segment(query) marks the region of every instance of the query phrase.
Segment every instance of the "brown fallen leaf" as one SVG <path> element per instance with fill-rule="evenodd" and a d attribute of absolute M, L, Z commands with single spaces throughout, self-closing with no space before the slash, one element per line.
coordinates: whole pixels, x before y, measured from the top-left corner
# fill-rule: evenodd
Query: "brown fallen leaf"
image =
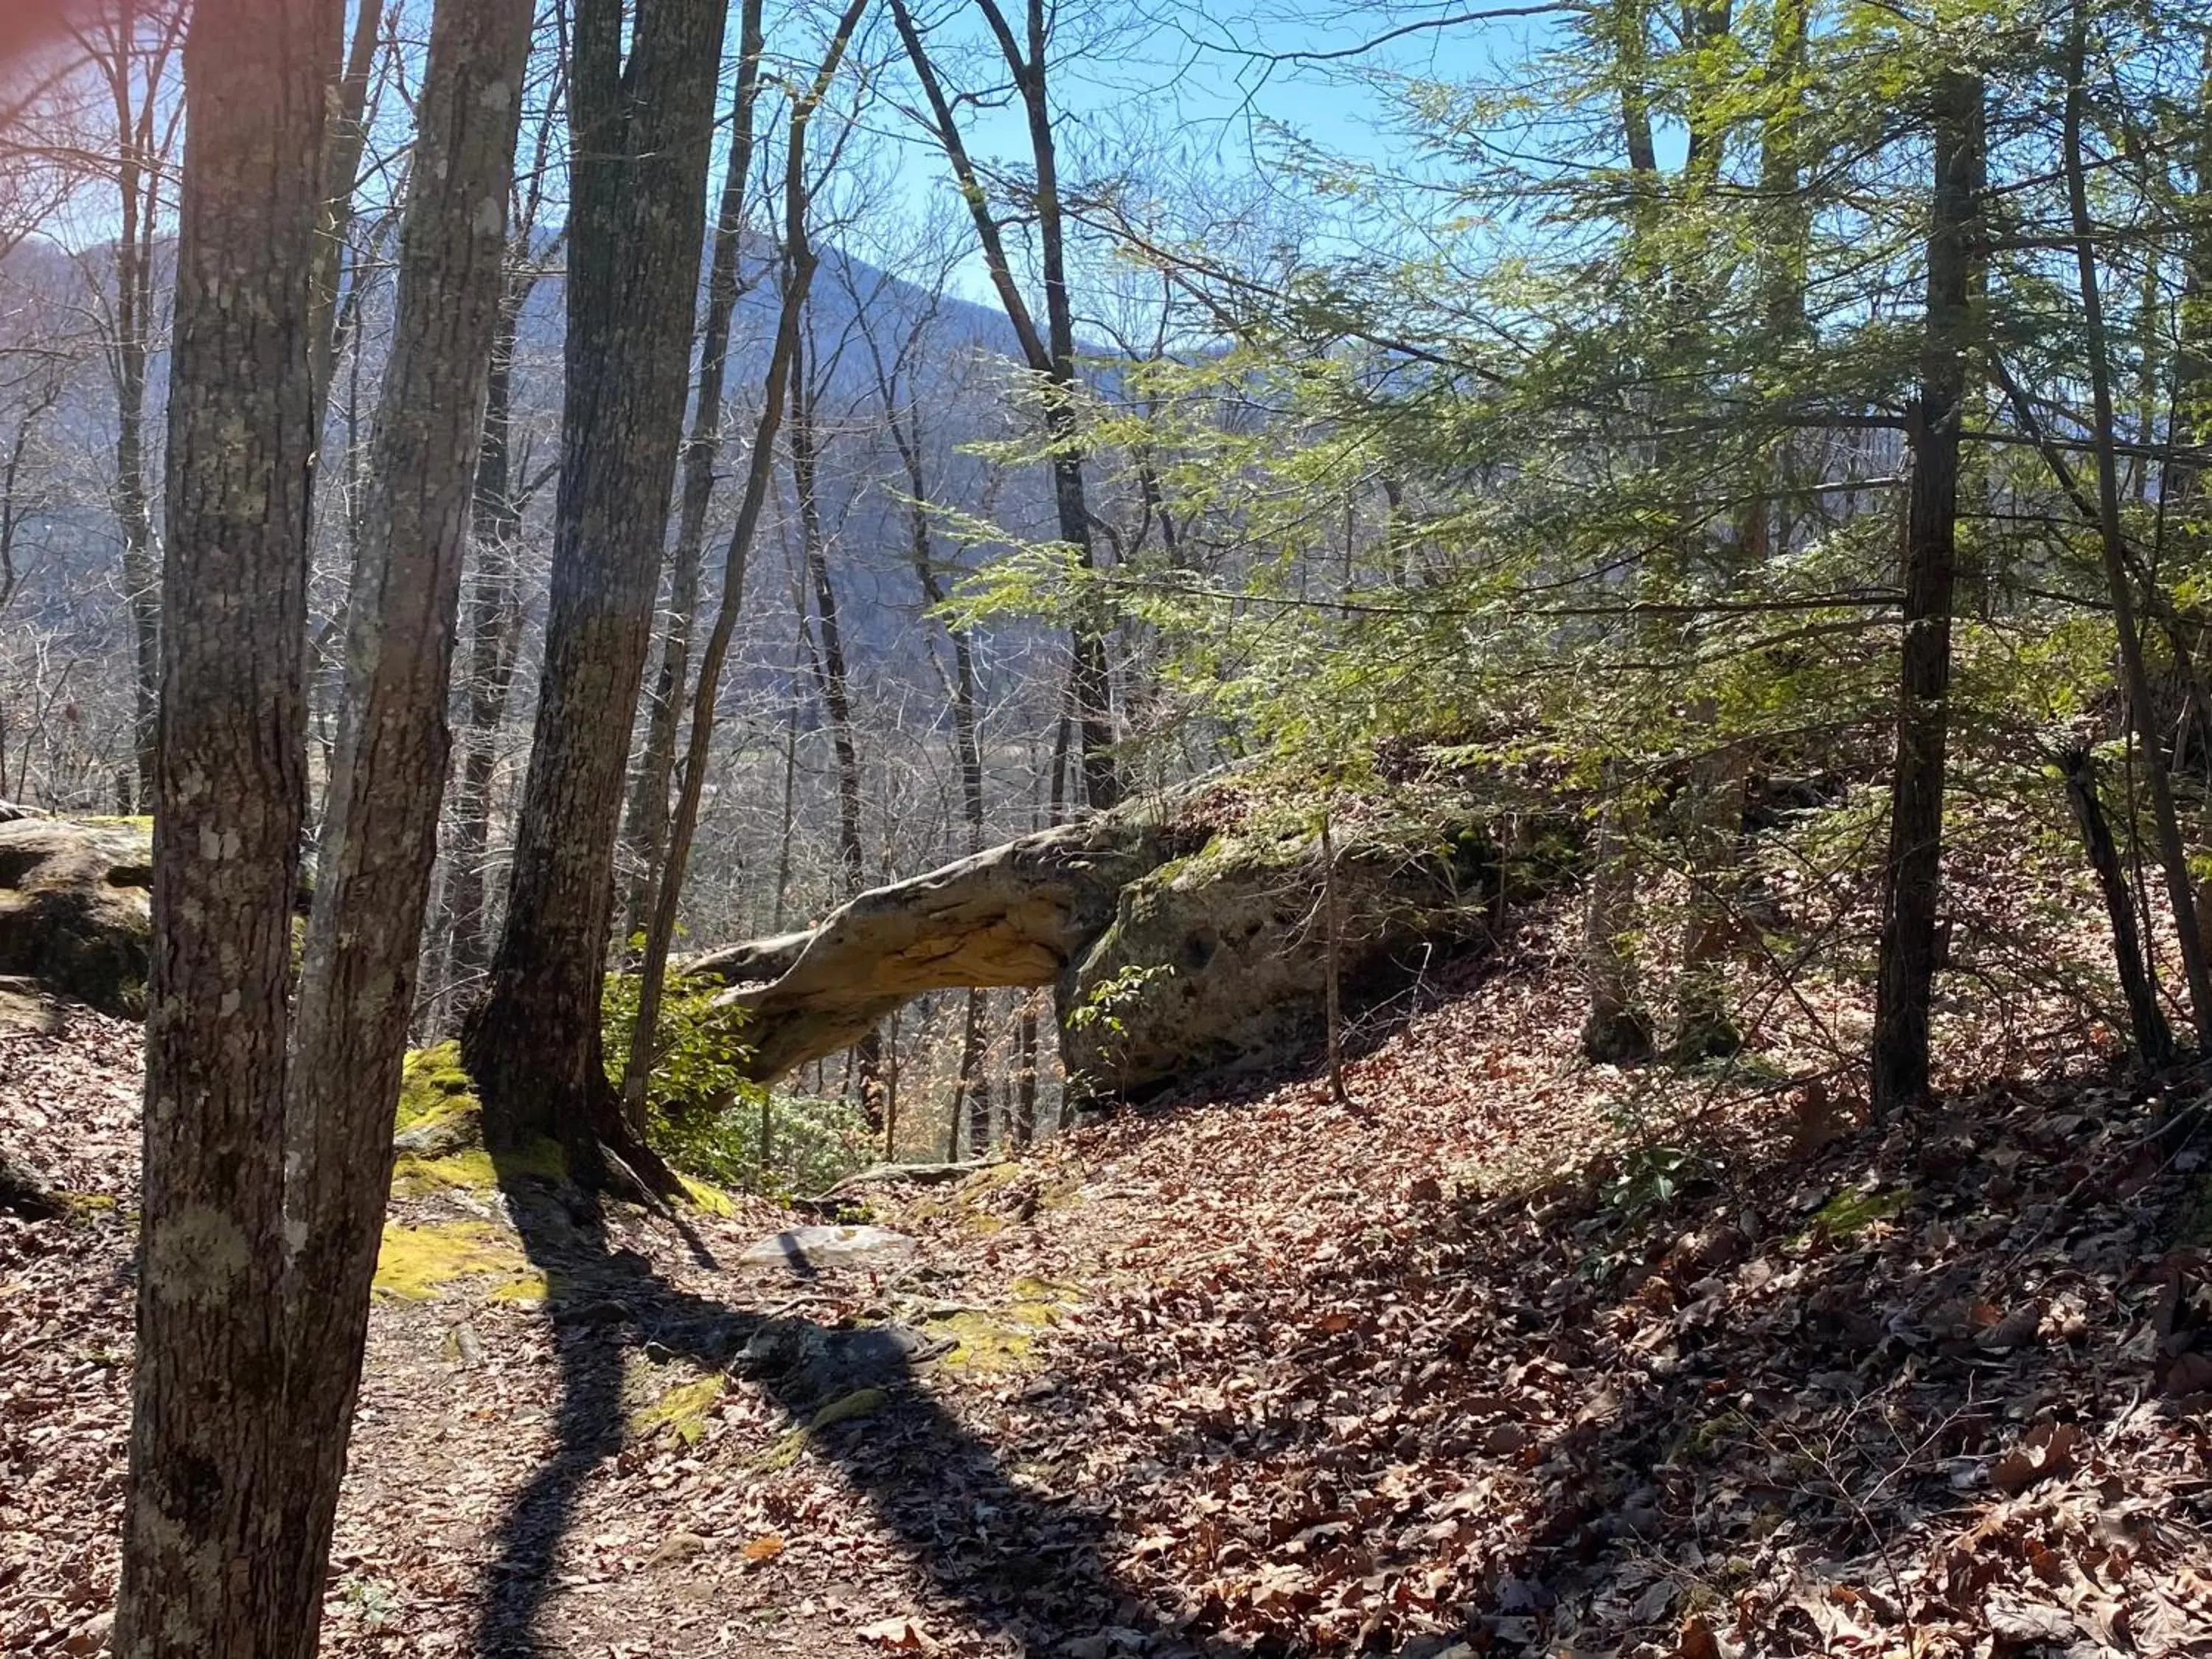
<path fill-rule="evenodd" d="M 864 1640 L 896 1650 L 927 1652 L 935 1651 L 939 1645 L 912 1618 L 901 1616 L 878 1621 L 861 1628 L 857 1634 Z"/>
<path fill-rule="evenodd" d="M 2019 1446 L 1998 1458 L 1990 1469 L 1990 1486 L 2008 1497 L 2016 1496 L 2043 1480 L 2070 1472 L 2075 1466 L 2074 1453 L 2081 1431 L 2074 1424 L 2045 1423 L 2032 1427 Z"/>
<path fill-rule="evenodd" d="M 785 1541 L 780 1534 L 768 1534 L 753 1539 L 744 1546 L 741 1554 L 748 1563 L 763 1564 L 781 1555 L 786 1547 Z"/>

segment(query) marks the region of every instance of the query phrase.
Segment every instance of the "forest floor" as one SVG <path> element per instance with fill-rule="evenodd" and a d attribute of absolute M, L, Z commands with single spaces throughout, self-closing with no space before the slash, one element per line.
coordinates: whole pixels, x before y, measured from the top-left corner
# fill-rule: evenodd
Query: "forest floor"
<path fill-rule="evenodd" d="M 1562 917 L 1536 914 L 1512 942 L 1350 1066 L 1348 1105 L 1308 1078 L 1118 1117 L 948 1188 L 885 1190 L 870 1217 L 917 1240 L 910 1260 L 804 1275 L 738 1259 L 793 1215 L 741 1199 L 728 1215 L 593 1221 L 527 1173 L 418 1175 L 396 1196 L 329 1591 L 326 1650 L 341 1656 L 1182 1655 L 1474 1651 L 1643 1655 L 2212 1655 L 2212 1222 L 2203 1073 L 2129 1081 L 2082 1061 L 1992 1084 L 1923 1119 L 1869 1128 L 1814 1086 L 1699 1085 L 1638 1101 L 1626 1075 L 1576 1063 Z M 103 1645 L 126 1452 L 138 1076 L 135 1029 L 76 1013 L 58 1031 L 0 1035 L 0 1146 L 66 1198 L 58 1217 L 0 1216 L 0 1651 L 90 1655 Z"/>

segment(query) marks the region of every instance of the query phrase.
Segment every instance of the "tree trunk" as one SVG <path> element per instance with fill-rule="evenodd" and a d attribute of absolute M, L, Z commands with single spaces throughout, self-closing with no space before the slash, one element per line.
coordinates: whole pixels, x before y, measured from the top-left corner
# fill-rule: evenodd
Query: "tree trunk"
<path fill-rule="evenodd" d="M 688 387 L 689 343 L 705 221 L 706 172 L 727 0 L 669 0 L 640 12 L 625 64 L 622 0 L 577 0 L 573 27 L 566 386 L 550 606 L 532 749 L 516 834 L 505 921 L 485 1002 L 464 1034 L 466 1059 L 484 1103 L 487 1139 L 503 1148 L 548 1135 L 563 1142 L 577 1178 L 595 1184 L 610 1177 L 609 1150 L 648 1182 L 672 1187 L 673 1179 L 627 1130 L 604 1069 L 600 1008 L 603 967 L 614 905 L 614 853 Z"/>
<path fill-rule="evenodd" d="M 112 105 L 117 139 L 118 231 L 113 247 L 113 321 L 110 365 L 117 398 L 115 506 L 122 544 L 122 574 L 133 631 L 135 805 L 149 805 L 153 799 L 156 715 L 161 678 L 158 550 L 155 545 L 145 456 L 146 400 L 156 311 L 155 267 L 162 184 L 171 153 L 162 115 L 161 86 L 185 22 L 181 9 L 157 12 L 145 55 L 143 89 L 138 71 L 140 9 L 135 4 L 124 8 L 112 24 L 113 55 L 97 55 Z"/>
<path fill-rule="evenodd" d="M 627 840 L 634 868 L 619 936 L 624 945 L 646 925 L 666 848 L 672 782 L 698 598 L 708 520 L 722 441 L 724 392 L 732 317 L 740 294 L 739 258 L 754 143 L 754 123 L 763 44 L 762 0 L 743 0 L 740 52 L 730 147 L 714 237 L 700 350 L 700 377 L 690 433 L 684 449 L 678 531 L 672 562 L 668 617 L 657 674 L 650 694 L 647 733 L 627 815 Z"/>
<path fill-rule="evenodd" d="M 300 1596 L 284 1579 L 294 1486 L 307 1477 L 283 1430 L 286 1376 L 284 1166 L 288 994 L 304 799 L 306 580 L 314 428 L 309 360 L 309 284 L 321 191 L 318 161 L 338 19 L 334 0 L 200 0 L 185 44 L 188 140 L 181 194 L 167 480 L 168 551 L 161 594 L 163 700 L 155 764 L 155 943 L 149 986 L 134 1410 L 114 1650 L 124 1659 L 283 1659 L 313 1651 L 313 1630 L 296 1627 Z"/>
<path fill-rule="evenodd" d="M 1600 810 L 1595 829 L 1583 922 L 1583 951 L 1588 1004 L 1579 1040 L 1583 1055 L 1599 1064 L 1626 1065 L 1648 1060 L 1653 1051 L 1654 1027 L 1638 999 L 1632 941 L 1635 917 L 1636 854 L 1632 846 L 1643 821 L 1642 806 L 1629 797 L 1619 766 L 1612 769 L 1613 787 Z"/>
<path fill-rule="evenodd" d="M 2130 1013 L 2132 1035 L 2137 1055 L 2149 1066 L 2163 1066 L 2173 1059 L 2172 1036 L 2159 1005 L 2149 963 L 2142 949 L 2134 903 L 2124 866 L 2097 793 L 2095 758 L 2085 744 L 2066 749 L 2058 761 L 2066 791 L 2112 930 L 2115 965 Z"/>
<path fill-rule="evenodd" d="M 1047 77 L 1048 20 L 1044 0 L 1028 0 L 1026 45 L 1018 40 L 995 0 L 977 0 L 1021 96 L 1031 145 L 1035 211 L 1047 326 L 1041 334 L 1014 276 L 999 223 L 965 146 L 953 112 L 904 0 L 891 0 L 896 23 L 928 102 L 937 133 L 975 222 L 988 270 L 1029 367 L 1043 386 L 1046 433 L 1053 447 L 1050 472 L 1060 538 L 1072 549 L 1079 570 L 1093 570 L 1096 559 L 1079 425 L 1072 300 L 1066 274 L 1064 225 Z M 1085 583 L 1075 595 L 1076 611 L 1071 631 L 1075 671 L 1076 721 L 1086 795 L 1091 811 L 1108 811 L 1121 800 L 1124 787 L 1115 747 L 1111 674 L 1097 594 Z"/>
<path fill-rule="evenodd" d="M 2066 174 L 2095 419 L 2091 435 L 2096 468 L 2099 538 L 2120 653 L 2125 698 L 2140 745 L 2199 1048 L 2212 1052 L 2212 982 L 2194 903 L 2193 887 L 2133 605 L 2133 586 L 2120 507 L 2111 372 L 2081 133 L 2086 87 L 2087 23 L 2081 0 L 2075 0 L 2069 43 L 2069 80 L 2065 112 L 2063 161 Z"/>
<path fill-rule="evenodd" d="M 498 745 L 516 673 L 523 620 L 520 561 L 520 509 L 514 488 L 511 418 L 512 359 L 520 312 L 535 283 L 534 276 L 519 272 L 510 278 L 495 338 L 473 494 L 472 538 L 477 561 L 466 605 L 465 684 L 453 838 L 447 848 L 449 941 L 438 1029 L 449 1031 L 458 1003 L 479 980 L 489 960 L 492 943 L 488 865 Z"/>
<path fill-rule="evenodd" d="M 786 235 L 783 292 L 741 503 L 725 557 L 720 603 L 695 690 L 682 781 L 641 962 L 638 1007 L 622 1091 L 623 1111 L 635 1133 L 643 1135 L 647 1085 L 657 1054 L 659 1015 L 686 870 L 703 797 L 720 683 L 742 604 L 750 554 L 772 484 L 775 438 L 784 415 L 784 390 L 803 393 L 803 319 L 816 265 L 807 229 L 806 133 L 814 112 L 825 94 L 868 0 L 852 0 L 823 59 L 811 91 L 793 100 L 786 143 Z M 793 754 L 787 752 L 785 806 L 785 866 L 779 871 L 777 907 L 781 912 L 787 875 Z M 803 512 L 812 503 L 811 428 L 807 467 L 801 490 Z M 799 428 L 794 425 L 794 457 L 799 450 Z M 834 606 L 829 614 L 834 639 Z"/>
<path fill-rule="evenodd" d="M 1905 558 L 1900 691 L 1871 1064 L 1872 1109 L 1877 1118 L 1919 1100 L 1929 1088 L 1930 1001 L 1937 956 L 1951 624 L 1955 580 L 1959 458 L 1974 234 L 1983 170 L 1983 86 L 1978 78 L 1953 69 L 1941 73 L 1934 90 L 1934 185 L 1930 207 L 1922 386 L 1911 426 L 1912 467 Z"/>
<path fill-rule="evenodd" d="M 353 200 L 368 137 L 368 98 L 386 0 L 356 0 L 357 9 L 343 71 L 331 94 L 332 106 L 325 130 L 322 218 L 312 278 L 315 310 L 311 342 L 311 369 L 313 378 L 319 438 L 345 326 L 340 302 L 345 255 L 352 222 Z"/>
<path fill-rule="evenodd" d="M 289 1425 L 302 1476 L 291 1489 L 287 1534 L 295 1558 L 282 1583 L 310 1640 L 320 1618 L 324 1571 L 356 1398 L 392 1156 L 392 1103 L 398 1097 L 449 756 L 448 690 L 476 452 L 504 289 L 507 210 L 532 21 L 532 0 L 441 0 L 434 15 L 399 258 L 392 347 L 384 377 L 359 553 L 349 592 L 346 686 L 301 963 L 288 1109 Z"/>

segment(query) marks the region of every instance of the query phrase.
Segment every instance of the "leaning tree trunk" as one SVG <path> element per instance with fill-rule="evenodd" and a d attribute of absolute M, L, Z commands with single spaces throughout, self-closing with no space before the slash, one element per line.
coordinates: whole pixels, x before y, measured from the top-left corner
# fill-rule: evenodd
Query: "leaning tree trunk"
<path fill-rule="evenodd" d="M 1966 386 L 1966 349 L 1974 257 L 1972 239 L 1982 179 L 1983 88 L 1979 79 L 1957 70 L 1941 74 L 1934 93 L 1934 185 L 1929 229 L 1922 386 L 1911 425 L 1912 471 L 1905 557 L 1900 691 L 1871 1064 L 1872 1109 L 1877 1116 L 1915 1103 L 1929 1088 L 1930 999 L 1936 965 L 1952 613 L 1955 580 L 1960 428 Z"/>
<path fill-rule="evenodd" d="M 294 902 L 305 805 L 305 592 L 314 428 L 307 338 L 325 95 L 337 24 L 331 0 L 200 0 L 184 51 L 189 131 L 181 192 L 166 507 L 169 545 L 162 592 L 163 708 L 155 762 L 155 945 L 149 987 L 134 1408 L 114 1650 L 124 1659 L 285 1659 L 313 1650 L 277 1571 L 289 1559 L 289 1496 L 302 1474 L 283 1429 L 286 1358 L 283 1311 L 286 1058 Z"/>
<path fill-rule="evenodd" d="M 400 242 L 395 312 L 348 611 L 346 687 L 301 958 L 286 1141 L 289 1380 L 287 1415 L 298 1471 L 285 1513 L 293 1562 L 279 1581 L 302 1629 L 314 1629 L 357 1387 L 392 1156 L 392 1105 L 398 1092 L 449 757 L 448 690 L 477 444 L 502 305 L 507 210 L 532 27 L 533 0 L 439 0 L 419 106 L 416 160 Z"/>
<path fill-rule="evenodd" d="M 2200 1050 L 2212 1050 L 2212 977 L 2194 904 L 2192 884 L 2133 605 L 2132 581 L 2120 507 L 2111 371 L 2082 146 L 2081 121 L 2086 90 L 2087 24 L 2080 0 L 2075 0 L 2069 49 L 2069 78 L 2064 120 L 2063 154 L 2094 412 L 2091 443 L 2096 467 L 2099 540 L 2118 640 L 2126 702 L 2142 756 L 2155 830 Z M 2177 657 L 2186 660 L 2177 638 Z"/>
<path fill-rule="evenodd" d="M 2136 1053 L 2147 1065 L 2160 1067 L 2173 1059 L 2172 1036 L 2160 1005 L 2148 960 L 2142 947 L 2133 897 L 2124 864 L 2097 793 L 2095 759 L 2087 744 L 2069 747 L 2059 757 L 2059 770 L 2112 932 L 2115 964 L 2129 1012 Z"/>
<path fill-rule="evenodd" d="M 515 839 L 505 922 L 485 1000 L 464 1034 L 465 1054 L 484 1103 L 487 1138 L 501 1147 L 550 1136 L 564 1143 L 578 1178 L 597 1183 L 610 1177 L 609 1150 L 645 1179 L 665 1187 L 673 1180 L 626 1127 L 604 1068 L 600 1008 L 603 967 L 614 904 L 614 853 L 688 387 L 689 344 L 705 216 L 706 177 L 726 0 L 672 0 L 641 11 L 625 65 L 622 0 L 580 0 L 574 9 L 566 397 L 550 598 L 533 744 Z"/>

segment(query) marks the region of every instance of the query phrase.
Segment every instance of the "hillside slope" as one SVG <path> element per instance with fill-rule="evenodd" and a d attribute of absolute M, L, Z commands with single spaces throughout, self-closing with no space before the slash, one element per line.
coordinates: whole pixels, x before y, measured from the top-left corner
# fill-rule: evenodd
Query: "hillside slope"
<path fill-rule="evenodd" d="M 1575 1064 L 1561 919 L 1538 915 L 1507 951 L 1353 1063 L 1346 1107 L 1303 1078 L 1242 1100 L 1188 1102 L 1078 1133 L 955 1188 L 888 1189 L 872 1218 L 914 1237 L 912 1255 L 802 1275 L 739 1260 L 749 1243 L 793 1218 L 750 1201 L 688 1225 L 581 1218 L 526 1171 L 507 1170 L 505 1196 L 460 1159 L 417 1167 L 398 1195 L 330 1598 L 329 1650 L 341 1655 L 1400 1652 L 1722 1654 L 2212 1654 L 2212 1273 L 2207 1268 L 2201 1075 L 2129 1085 L 2091 1069 L 1998 1082 L 1942 1115 L 1872 1130 L 1798 1090 L 1686 1079 L 1679 1100 L 1636 1103 L 1623 1075 Z M 127 1402 L 135 1041 L 128 1027 L 84 1014 L 58 1035 L 0 1036 L 0 1148 L 70 1194 L 62 1218 L 0 1222 L 0 1646 L 27 1655 L 97 1652 L 111 1586 Z"/>

